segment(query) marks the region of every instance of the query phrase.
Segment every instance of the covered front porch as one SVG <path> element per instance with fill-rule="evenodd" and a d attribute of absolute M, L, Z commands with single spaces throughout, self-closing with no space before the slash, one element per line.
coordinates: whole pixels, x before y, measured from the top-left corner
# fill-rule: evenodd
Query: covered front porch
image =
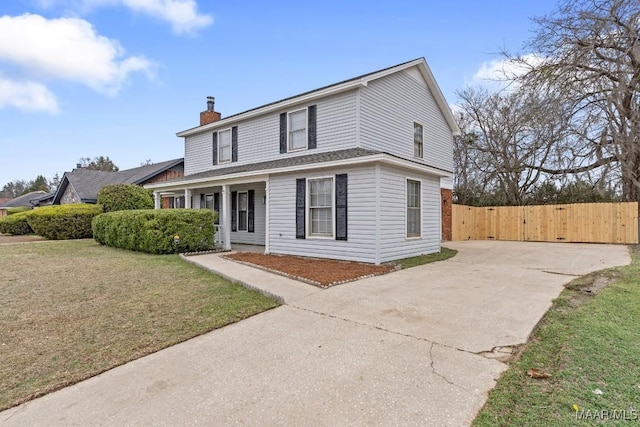
<path fill-rule="evenodd" d="M 268 253 L 268 193 L 268 179 L 259 181 L 243 182 L 208 181 L 196 183 L 173 188 L 154 189 L 154 200 L 156 210 L 169 207 L 191 209 L 208 209 L 217 214 L 215 220 L 216 234 L 215 238 L 216 246 L 224 250 L 231 250 L 235 248 L 260 252 L 259 247 L 264 252 Z M 167 199 L 174 201 L 167 204 Z"/>

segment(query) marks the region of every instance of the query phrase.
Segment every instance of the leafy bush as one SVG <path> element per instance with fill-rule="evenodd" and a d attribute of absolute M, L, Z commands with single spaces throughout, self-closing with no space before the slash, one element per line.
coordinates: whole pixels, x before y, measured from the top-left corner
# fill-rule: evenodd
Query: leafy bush
<path fill-rule="evenodd" d="M 105 213 L 96 217 L 93 221 L 93 234 L 96 241 L 102 244 L 119 248 L 156 254 L 162 254 L 209 250 L 214 248 L 214 215 L 210 210 L 172 209 L 165 210 L 134 210 Z M 179 235 L 179 241 L 173 238 Z"/>
<path fill-rule="evenodd" d="M 69 204 L 63 205 L 47 206 L 35 209 L 27 213 L 27 220 L 29 225 L 35 233 L 49 239 L 58 240 L 88 238 L 92 237 L 92 233 L 91 222 L 94 217 L 102 213 L 102 207 L 99 205 L 85 204 Z"/>
<path fill-rule="evenodd" d="M 31 212 L 27 211 L 25 212 L 17 213 L 9 216 L 3 217 L 0 221 L 0 233 L 6 234 L 19 235 L 32 234 L 33 232 L 27 221 L 27 215 Z"/>
<path fill-rule="evenodd" d="M 20 206 L 18 207 L 13 207 L 7 208 L 7 215 L 13 215 L 22 212 L 29 211 L 31 208 L 24 206 Z"/>
<path fill-rule="evenodd" d="M 124 210 L 151 209 L 154 207 L 154 201 L 149 191 L 139 186 L 131 184 L 111 184 L 102 187 L 97 196 L 97 202 L 103 206 L 104 212 L 110 212 Z"/>

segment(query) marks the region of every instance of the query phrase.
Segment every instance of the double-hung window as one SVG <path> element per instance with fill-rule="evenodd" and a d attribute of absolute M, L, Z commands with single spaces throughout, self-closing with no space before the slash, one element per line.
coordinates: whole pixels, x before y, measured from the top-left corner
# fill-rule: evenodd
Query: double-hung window
<path fill-rule="evenodd" d="M 419 158 L 423 158 L 423 125 L 414 122 L 414 156 Z"/>
<path fill-rule="evenodd" d="M 231 162 L 232 140 L 231 129 L 226 130 L 218 132 L 218 151 L 219 149 L 218 158 L 218 163 Z"/>
<path fill-rule="evenodd" d="M 247 214 L 248 214 L 248 192 L 238 192 L 238 231 L 247 231 L 248 218 Z"/>
<path fill-rule="evenodd" d="M 290 113 L 288 123 L 289 123 L 288 136 L 288 150 L 291 151 L 303 149 L 307 149 L 307 110 L 306 109 Z"/>
<path fill-rule="evenodd" d="M 333 178 L 323 178 L 321 179 L 312 179 L 308 180 L 309 190 L 309 236 L 333 237 Z"/>
<path fill-rule="evenodd" d="M 421 183 L 422 182 L 408 179 L 407 184 L 406 196 L 407 200 L 406 217 L 407 230 L 406 235 L 409 238 L 421 236 Z"/>

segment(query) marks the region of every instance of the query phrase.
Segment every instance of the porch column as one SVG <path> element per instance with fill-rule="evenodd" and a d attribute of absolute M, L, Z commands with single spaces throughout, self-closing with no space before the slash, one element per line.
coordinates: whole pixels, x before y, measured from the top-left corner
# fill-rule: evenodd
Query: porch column
<path fill-rule="evenodd" d="M 270 211 L 269 207 L 270 203 L 269 188 L 269 179 L 265 183 L 265 255 L 270 253 L 269 247 L 270 227 Z"/>
<path fill-rule="evenodd" d="M 187 209 L 191 209 L 192 207 L 192 190 L 190 189 L 185 189 L 185 208 Z"/>
<path fill-rule="evenodd" d="M 221 221 L 223 234 L 223 250 L 231 250 L 231 241 L 230 243 L 231 235 L 231 194 L 229 185 L 222 185 L 222 207 L 221 211 L 222 217 Z"/>
<path fill-rule="evenodd" d="M 154 197 L 154 209 L 160 209 L 161 207 L 161 196 L 159 192 L 158 191 L 154 191 L 153 193 Z"/>

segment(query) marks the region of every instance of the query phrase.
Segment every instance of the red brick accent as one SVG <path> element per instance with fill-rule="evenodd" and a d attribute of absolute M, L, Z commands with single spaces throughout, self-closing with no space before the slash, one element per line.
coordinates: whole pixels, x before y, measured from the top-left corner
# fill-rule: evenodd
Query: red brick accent
<path fill-rule="evenodd" d="M 448 189 L 441 189 L 441 207 L 442 229 L 442 240 L 448 241 L 452 241 L 452 190 Z"/>
<path fill-rule="evenodd" d="M 200 113 L 200 126 L 201 126 L 215 122 L 221 119 L 221 115 L 219 112 L 209 111 L 204 111 Z"/>

